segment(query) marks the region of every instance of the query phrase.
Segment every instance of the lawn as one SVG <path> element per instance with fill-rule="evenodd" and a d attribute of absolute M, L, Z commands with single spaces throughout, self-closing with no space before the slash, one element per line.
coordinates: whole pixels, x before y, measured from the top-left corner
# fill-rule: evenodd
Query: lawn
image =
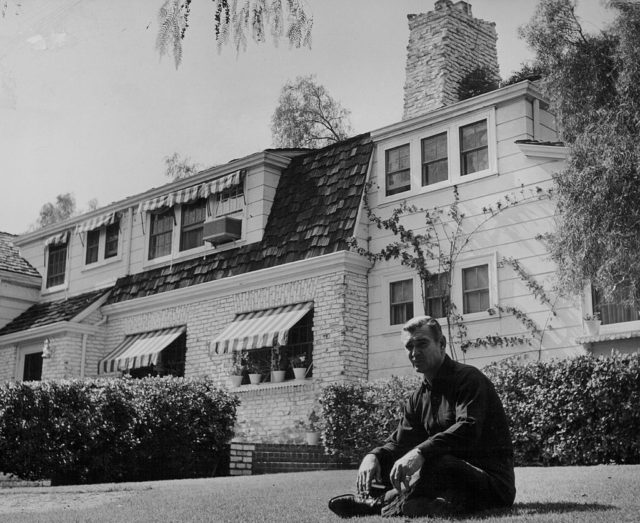
<path fill-rule="evenodd" d="M 188 480 L 58 487 L 32 487 L 0 490 L 0 522 L 65 522 L 255 522 L 268 523 L 329 522 L 342 521 L 327 510 L 327 500 L 333 496 L 351 491 L 355 471 L 323 471 L 285 474 Z M 507 511 L 486 513 L 457 521 L 510 522 L 578 521 L 585 522 L 640 521 L 640 466 L 611 466 L 516 469 L 517 496 L 515 506 Z M 355 520 L 364 523 L 388 521 L 377 516 Z M 426 518 L 422 521 L 438 521 Z"/>

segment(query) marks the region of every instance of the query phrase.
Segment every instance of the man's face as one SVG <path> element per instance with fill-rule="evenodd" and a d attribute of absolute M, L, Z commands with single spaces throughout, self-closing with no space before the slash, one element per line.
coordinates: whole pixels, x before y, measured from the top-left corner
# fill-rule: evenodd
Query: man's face
<path fill-rule="evenodd" d="M 444 358 L 444 351 L 438 340 L 434 339 L 430 329 L 425 325 L 404 339 L 405 346 L 409 359 L 417 372 L 431 374 L 439 368 Z"/>

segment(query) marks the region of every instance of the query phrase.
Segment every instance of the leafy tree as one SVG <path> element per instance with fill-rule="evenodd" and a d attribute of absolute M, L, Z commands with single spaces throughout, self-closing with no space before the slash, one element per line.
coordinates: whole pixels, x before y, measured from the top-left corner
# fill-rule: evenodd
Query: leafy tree
<path fill-rule="evenodd" d="M 560 288 L 566 292 L 580 294 L 586 281 L 590 281 L 611 300 L 624 289 L 628 301 L 639 299 L 638 284 L 640 280 L 640 199 L 640 148 L 637 143 L 640 132 L 640 4 L 626 1 L 611 1 L 608 6 L 617 11 L 617 16 L 609 28 L 597 34 L 585 34 L 575 14 L 575 3 L 569 0 L 542 0 L 529 24 L 521 28 L 521 34 L 536 53 L 537 63 L 545 73 L 542 84 L 550 100 L 561 130 L 563 140 L 570 146 L 571 151 L 566 168 L 554 177 L 559 211 L 556 233 L 548 237 L 552 258 L 557 262 Z"/>
<path fill-rule="evenodd" d="M 66 193 L 57 195 L 55 203 L 47 202 L 41 207 L 36 224 L 36 228 L 41 228 L 67 219 L 74 215 L 76 211 L 76 200 L 72 193 Z"/>
<path fill-rule="evenodd" d="M 499 87 L 499 76 L 490 68 L 486 66 L 476 67 L 464 77 L 463 77 L 458 86 L 458 98 L 460 101 L 488 92 L 495 90 Z"/>
<path fill-rule="evenodd" d="M 313 20 L 305 11 L 302 0 L 212 0 L 214 11 L 214 29 L 219 51 L 231 39 L 238 53 L 247 48 L 247 33 L 251 32 L 253 42 L 262 43 L 266 40 L 266 34 L 269 30 L 276 45 L 284 34 L 292 47 L 310 46 Z M 158 14 L 160 28 L 156 40 L 156 47 L 161 56 L 172 53 L 176 68 L 180 65 L 182 57 L 182 42 L 188 29 L 192 0 L 165 0 Z"/>
<path fill-rule="evenodd" d="M 189 157 L 182 157 L 179 153 L 175 152 L 173 155 L 165 157 L 164 161 L 166 168 L 165 175 L 173 180 L 177 180 L 196 175 L 200 168 L 199 164 L 192 162 Z"/>
<path fill-rule="evenodd" d="M 278 103 L 272 118 L 272 138 L 275 147 L 322 147 L 331 143 L 347 138 L 352 130 L 349 119 L 350 111 L 342 107 L 339 102 L 331 97 L 324 86 L 317 83 L 314 75 L 297 77 L 293 82 L 287 82 L 282 88 Z"/>

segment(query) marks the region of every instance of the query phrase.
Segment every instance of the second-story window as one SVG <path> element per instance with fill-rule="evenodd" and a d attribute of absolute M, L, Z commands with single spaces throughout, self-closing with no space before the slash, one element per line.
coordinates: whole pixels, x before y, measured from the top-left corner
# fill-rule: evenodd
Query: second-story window
<path fill-rule="evenodd" d="M 422 186 L 430 185 L 439 182 L 448 180 L 448 163 L 447 140 L 447 133 L 445 132 L 422 140 Z"/>
<path fill-rule="evenodd" d="M 465 175 L 484 170 L 489 168 L 488 146 L 487 123 L 486 119 L 467 125 L 460 128 L 460 163 L 461 175 Z"/>
<path fill-rule="evenodd" d="M 463 314 L 486 311 L 490 305 L 489 281 L 488 264 L 487 264 L 462 269 Z"/>
<path fill-rule="evenodd" d="M 67 243 L 57 245 L 50 245 L 48 248 L 48 253 L 47 274 L 46 287 L 48 288 L 63 284 L 65 280 L 67 249 Z"/>
<path fill-rule="evenodd" d="M 85 263 L 88 264 L 94 263 L 98 261 L 99 248 L 100 236 L 100 229 L 96 229 L 87 232 L 86 243 L 86 252 Z"/>
<path fill-rule="evenodd" d="M 169 209 L 164 212 L 156 214 L 151 214 L 149 248 L 149 260 L 171 254 L 174 219 L 174 213 L 173 209 Z"/>
<path fill-rule="evenodd" d="M 243 186 L 239 184 L 230 187 L 217 194 L 216 193 L 214 204 L 214 216 L 218 217 L 234 213 L 242 210 L 244 206 L 244 199 Z"/>
<path fill-rule="evenodd" d="M 390 283 L 390 325 L 403 324 L 413 317 L 413 280 L 409 279 Z"/>
<path fill-rule="evenodd" d="M 410 190 L 411 186 L 410 173 L 410 146 L 408 144 L 386 151 L 385 164 L 386 192 L 387 196 Z"/>
<path fill-rule="evenodd" d="M 105 259 L 117 256 L 118 252 L 119 232 L 119 222 L 117 221 L 114 223 L 106 226 L 105 239 L 105 251 L 104 255 Z"/>
<path fill-rule="evenodd" d="M 203 227 L 206 216 L 206 199 L 200 199 L 193 203 L 182 205 L 181 229 L 180 242 L 180 251 L 192 249 L 203 245 Z"/>

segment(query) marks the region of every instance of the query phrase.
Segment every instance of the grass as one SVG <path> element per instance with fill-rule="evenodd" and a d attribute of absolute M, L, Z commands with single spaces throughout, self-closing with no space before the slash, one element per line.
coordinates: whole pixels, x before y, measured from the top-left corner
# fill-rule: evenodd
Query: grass
<path fill-rule="evenodd" d="M 355 471 L 349 470 L 187 480 L 58 487 L 32 487 L 0 490 L 0 521 L 8 523 L 129 522 L 254 522 L 266 523 L 333 522 L 342 521 L 327 510 L 327 502 L 330 497 L 352 491 Z M 516 468 L 517 498 L 511 510 L 486 512 L 456 521 L 511 522 L 579 521 L 584 522 L 638 521 L 640 513 L 640 465 L 620 466 L 611 465 L 591 467 Z M 356 519 L 360 523 L 390 521 L 377 517 Z M 439 521 L 425 518 L 414 521 Z"/>

